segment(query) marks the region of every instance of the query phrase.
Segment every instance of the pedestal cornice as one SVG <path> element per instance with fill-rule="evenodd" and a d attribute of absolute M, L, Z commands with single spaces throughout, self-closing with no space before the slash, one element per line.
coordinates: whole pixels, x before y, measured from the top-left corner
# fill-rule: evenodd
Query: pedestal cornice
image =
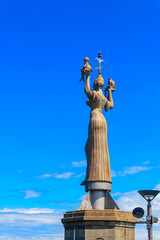
<path fill-rule="evenodd" d="M 131 212 L 127 212 L 120 210 L 107 209 L 105 210 L 89 210 L 71 211 L 67 212 L 64 214 L 64 218 L 62 220 L 62 224 L 81 221 L 101 221 L 112 222 L 110 221 L 116 222 L 114 221 L 122 222 L 126 222 L 135 223 L 135 219 L 132 214 Z"/>

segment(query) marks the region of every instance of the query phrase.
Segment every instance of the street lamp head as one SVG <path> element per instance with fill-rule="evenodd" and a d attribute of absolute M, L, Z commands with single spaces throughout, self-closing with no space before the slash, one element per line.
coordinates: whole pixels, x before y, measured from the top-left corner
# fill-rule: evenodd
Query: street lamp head
<path fill-rule="evenodd" d="M 160 191 L 156 190 L 142 190 L 137 192 L 147 201 L 152 201 L 160 192 Z"/>

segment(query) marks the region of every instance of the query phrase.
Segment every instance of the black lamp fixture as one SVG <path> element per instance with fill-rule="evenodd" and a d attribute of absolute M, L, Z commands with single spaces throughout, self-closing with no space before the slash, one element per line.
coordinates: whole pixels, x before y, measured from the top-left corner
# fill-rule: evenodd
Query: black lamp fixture
<path fill-rule="evenodd" d="M 147 201 L 151 201 L 158 195 L 160 191 L 156 190 L 142 190 L 137 192 Z"/>

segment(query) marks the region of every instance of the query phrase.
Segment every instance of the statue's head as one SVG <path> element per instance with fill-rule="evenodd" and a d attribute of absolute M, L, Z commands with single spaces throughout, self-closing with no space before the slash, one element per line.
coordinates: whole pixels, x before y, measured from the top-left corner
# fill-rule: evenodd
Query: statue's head
<path fill-rule="evenodd" d="M 84 63 L 89 62 L 89 58 L 87 57 L 84 58 Z"/>
<path fill-rule="evenodd" d="M 95 80 L 93 86 L 94 90 L 97 90 L 103 88 L 104 84 L 104 80 L 101 74 L 98 74 L 98 76 Z"/>

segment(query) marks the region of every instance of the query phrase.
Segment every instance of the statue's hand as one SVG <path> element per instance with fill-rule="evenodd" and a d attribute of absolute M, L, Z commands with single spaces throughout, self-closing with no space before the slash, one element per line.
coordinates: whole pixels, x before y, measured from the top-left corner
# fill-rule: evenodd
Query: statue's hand
<path fill-rule="evenodd" d="M 113 87 L 110 87 L 112 93 L 113 92 L 117 90 Z"/>
<path fill-rule="evenodd" d="M 115 90 L 115 82 L 110 78 L 109 77 L 108 84 L 108 88 L 107 86 L 106 90 L 110 90 L 112 92 L 116 91 Z"/>
<path fill-rule="evenodd" d="M 105 88 L 105 93 L 106 91 L 110 91 L 113 92 L 117 90 L 112 86 L 108 86 L 106 87 Z"/>
<path fill-rule="evenodd" d="M 89 76 L 91 71 L 88 69 L 83 69 L 82 72 L 83 70 L 83 74 L 86 74 L 84 75 Z"/>

